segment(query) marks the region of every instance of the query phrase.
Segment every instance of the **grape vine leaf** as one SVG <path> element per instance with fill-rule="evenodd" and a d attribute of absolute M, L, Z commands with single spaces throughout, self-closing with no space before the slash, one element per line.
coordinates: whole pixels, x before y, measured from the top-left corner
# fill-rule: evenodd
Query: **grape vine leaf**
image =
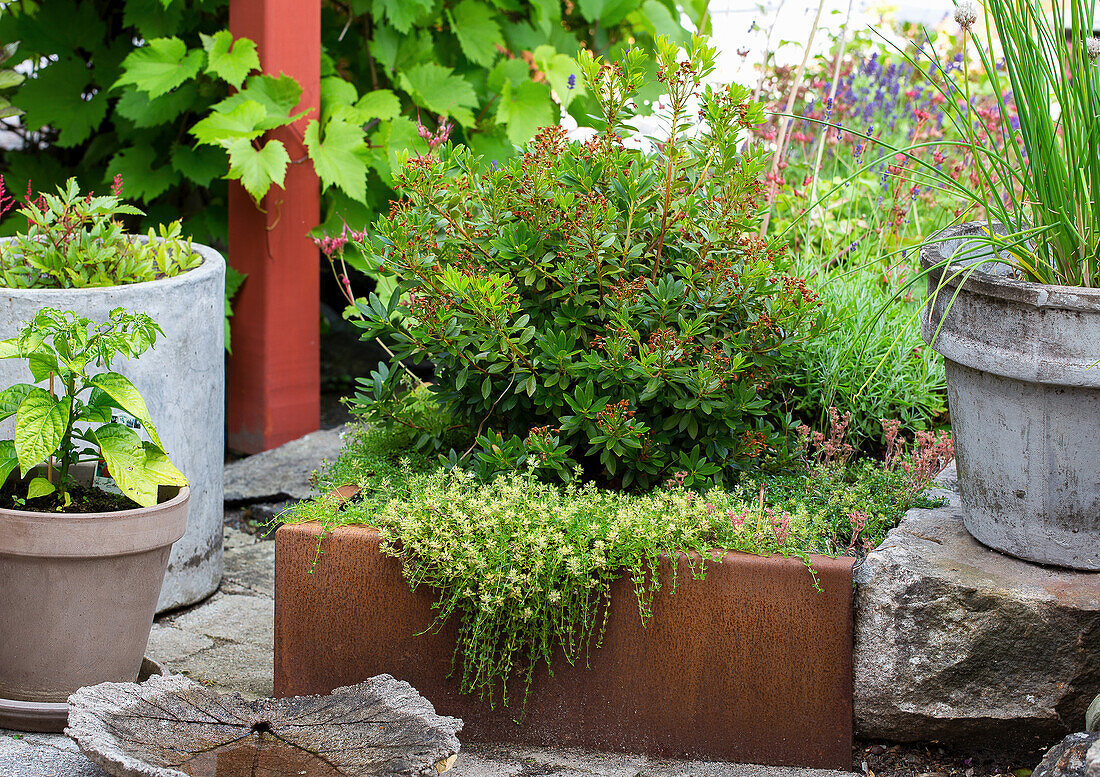
<path fill-rule="evenodd" d="M 526 62 L 520 58 L 503 59 L 489 71 L 487 78 L 487 85 L 489 89 L 499 94 L 502 90 L 505 82 L 510 81 L 514 87 L 528 79 L 530 68 Z"/>
<path fill-rule="evenodd" d="M 162 0 L 125 0 L 124 7 L 123 24 L 128 27 L 133 26 L 145 39 L 168 36 L 174 34 L 179 30 L 184 10 L 182 3 L 170 8 L 173 3 Z"/>
<path fill-rule="evenodd" d="M 636 0 L 578 0 L 577 7 L 583 17 L 589 21 L 594 22 L 598 21 L 602 27 L 610 27 L 619 24 L 625 17 L 638 6 Z"/>
<path fill-rule="evenodd" d="M 562 23 L 562 4 L 557 0 L 533 0 L 531 4 L 533 12 L 533 20 L 544 35 L 549 36 L 554 28 Z"/>
<path fill-rule="evenodd" d="M 73 147 L 85 142 L 106 116 L 108 107 L 107 97 L 103 90 L 96 91 L 90 88 L 92 73 L 81 58 L 67 56 L 40 69 L 22 85 L 18 93 L 18 106 L 25 111 L 23 122 L 28 128 L 52 127 L 59 132 L 56 145 L 60 147 Z"/>
<path fill-rule="evenodd" d="M 436 113 L 451 116 L 464 126 L 473 126 L 474 117 L 470 109 L 477 106 L 477 97 L 471 84 L 462 77 L 453 73 L 453 69 L 429 62 L 405 70 L 399 74 L 399 81 L 402 88 L 421 103 L 424 107 Z"/>
<path fill-rule="evenodd" d="M 646 26 L 652 27 L 654 38 L 660 35 L 666 35 L 673 41 L 679 43 L 686 43 L 691 36 L 674 17 L 669 8 L 658 0 L 646 0 L 642 7 Z"/>
<path fill-rule="evenodd" d="M 261 202 L 273 182 L 282 188 L 290 158 L 283 143 L 278 140 L 269 140 L 258 150 L 248 138 L 242 138 L 228 145 L 230 168 L 226 177 L 232 180 L 239 179 L 246 190 L 256 202 Z"/>
<path fill-rule="evenodd" d="M 433 0 L 376 0 L 375 5 L 375 14 L 379 8 L 396 30 L 403 34 L 407 34 L 419 15 L 432 9 L 434 5 Z"/>
<path fill-rule="evenodd" d="M 180 181 L 180 176 L 170 163 L 154 167 L 159 157 L 155 149 L 147 145 L 138 145 L 118 151 L 113 157 L 107 169 L 106 179 L 110 180 L 116 174 L 121 175 L 126 184 L 126 196 L 137 198 L 144 202 L 149 202 L 162 194 Z"/>
<path fill-rule="evenodd" d="M 219 30 L 213 35 L 199 34 L 207 55 L 208 61 L 205 72 L 217 76 L 238 90 L 249 73 L 261 68 L 255 42 L 246 38 L 240 38 L 234 41 L 232 34 L 227 30 Z"/>
<path fill-rule="evenodd" d="M 354 84 L 339 76 L 321 77 L 320 87 L 321 123 L 327 123 L 337 109 L 351 107 L 358 99 L 358 92 Z"/>
<path fill-rule="evenodd" d="M 470 61 L 486 67 L 491 66 L 501 53 L 497 46 L 503 48 L 504 42 L 500 27 L 495 20 L 496 13 L 480 0 L 464 0 L 447 12 L 451 27 L 458 40 L 463 52 Z"/>
<path fill-rule="evenodd" d="M 170 91 L 198 74 L 204 59 L 203 51 L 195 50 L 188 51 L 185 42 L 175 37 L 150 39 L 146 45 L 131 52 L 123 62 L 123 73 L 114 83 L 113 88 L 130 85 L 148 93 L 152 97 L 157 97 Z"/>
<path fill-rule="evenodd" d="M 515 148 L 503 128 L 499 126 L 494 126 L 493 131 L 472 133 L 467 138 L 467 144 L 475 154 L 482 156 L 485 164 L 490 164 L 494 161 L 500 162 L 510 158 L 515 155 Z"/>
<path fill-rule="evenodd" d="M 216 110 L 193 126 L 190 131 L 200 144 L 225 145 L 241 139 L 250 140 L 260 136 L 265 129 L 262 125 L 269 115 L 262 105 L 254 100 L 245 99 L 230 110 Z"/>
<path fill-rule="evenodd" d="M 400 112 L 400 102 L 396 95 L 389 89 L 379 89 L 364 94 L 354 106 L 363 121 L 373 118 L 377 118 L 381 120 L 388 120 L 397 117 Z"/>
<path fill-rule="evenodd" d="M 225 154 L 219 149 L 209 145 L 203 145 L 192 147 L 184 143 L 178 143 L 173 146 L 171 153 L 171 166 L 189 180 L 198 185 L 204 187 L 208 186 L 214 179 L 225 175 L 227 171 L 227 159 Z"/>
<path fill-rule="evenodd" d="M 168 93 L 152 99 L 145 93 L 136 89 L 124 91 L 115 105 L 115 113 L 133 122 L 136 127 L 142 128 L 159 126 L 174 119 L 192 107 L 198 96 L 197 88 L 190 82 Z"/>
<path fill-rule="evenodd" d="M 549 86 L 545 83 L 537 83 L 527 79 L 514 88 L 510 82 L 506 82 L 502 90 L 497 110 L 497 120 L 506 125 L 508 138 L 515 145 L 522 145 L 532 138 L 539 128 L 558 123 L 558 107 L 550 98 Z"/>
<path fill-rule="evenodd" d="M 544 75 L 557 96 L 563 108 L 567 108 L 570 102 L 576 97 L 585 93 L 585 88 L 578 68 L 572 58 L 558 52 L 553 46 L 544 45 L 538 47 L 532 52 L 534 64 Z M 569 80 L 572 75 L 573 79 L 572 87 Z"/>
<path fill-rule="evenodd" d="M 278 78 L 265 74 L 251 76 L 246 79 L 244 88 L 213 106 L 214 110 L 224 112 L 231 111 L 242 103 L 250 101 L 258 103 L 265 111 L 267 117 L 257 124 L 260 129 L 270 129 L 287 124 L 307 114 L 308 110 L 291 116 L 290 112 L 296 107 L 300 100 L 302 92 L 301 86 L 292 77 L 282 74 Z"/>
<path fill-rule="evenodd" d="M 325 124 L 323 138 L 320 137 L 320 123 L 314 119 L 309 122 L 303 136 L 308 155 L 325 189 L 336 185 L 356 201 L 364 202 L 366 197 L 366 178 L 367 166 L 364 159 L 366 148 L 362 128 L 338 118 Z"/>
<path fill-rule="evenodd" d="M 371 163 L 382 179 L 391 187 L 393 182 L 393 171 L 399 167 L 399 155 L 406 150 L 410 155 L 427 153 L 427 143 L 418 135 L 416 123 L 406 117 L 400 116 L 389 122 L 384 122 L 371 138 L 373 146 L 384 149 L 384 153 L 374 153 L 371 157 Z"/>

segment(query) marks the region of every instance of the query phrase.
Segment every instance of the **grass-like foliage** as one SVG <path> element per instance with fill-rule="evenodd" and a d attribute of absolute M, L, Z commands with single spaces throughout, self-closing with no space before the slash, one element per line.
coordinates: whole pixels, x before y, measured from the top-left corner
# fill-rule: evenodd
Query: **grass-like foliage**
<path fill-rule="evenodd" d="M 633 582 L 641 619 L 646 620 L 658 584 L 655 569 L 661 555 L 676 559 L 687 574 L 704 575 L 707 560 L 730 550 L 801 557 L 810 566 L 809 553 L 859 555 L 879 543 L 908 507 L 927 503 L 920 495 L 929 478 L 949 459 L 949 443 L 942 439 L 925 440 L 913 456 L 901 456 L 895 426 L 891 441 L 891 466 L 868 462 L 845 464 L 851 449 L 842 439 L 849 419 L 833 415 L 833 432 L 805 440 L 814 453 L 807 468 L 789 475 L 747 478 L 736 488 L 695 490 L 682 487 L 687 473 L 679 473 L 660 488 L 643 495 L 600 489 L 592 483 L 556 485 L 540 480 L 532 470 L 500 474 L 487 482 L 461 469 L 433 468 L 425 454 L 404 458 L 408 436 L 365 427 L 352 434 L 341 457 L 318 475 L 320 491 L 351 482 L 361 487 L 354 500 L 342 502 L 333 494 L 293 506 L 282 520 L 293 522 L 319 520 L 327 530 L 341 525 L 368 525 L 381 531 L 383 552 L 400 559 L 411 587 L 428 586 L 435 594 L 437 626 L 454 617 L 460 626 L 454 664 L 463 690 L 508 703 L 506 688 L 526 688 L 536 667 L 560 649 L 571 663 L 583 660 L 587 651 L 599 646 L 612 581 L 627 574 Z M 435 416 L 437 430 L 445 419 Z"/>
<path fill-rule="evenodd" d="M 687 485 L 729 480 L 736 470 L 756 468 L 761 457 L 786 453 L 790 424 L 776 390 L 783 355 L 809 335 L 820 303 L 800 278 L 789 275 L 782 245 L 755 237 L 766 154 L 746 140 L 747 130 L 762 121 L 761 109 L 739 85 L 715 89 L 702 83 L 713 68 L 715 51 L 698 38 L 683 50 L 662 37 L 658 45 L 658 77 L 668 91 L 668 139 L 648 154 L 623 143 L 622 134 L 634 115 L 633 100 L 645 80 L 646 57 L 639 48 L 610 63 L 583 51 L 578 62 L 588 92 L 599 103 L 598 132 L 587 142 L 569 142 L 560 126 L 543 129 L 522 156 L 498 165 L 457 146 L 409 159 L 397 185 L 402 197 L 361 244 L 399 284 L 388 300 L 374 295 L 359 305 L 366 337 L 380 337 L 393 345 L 394 361 L 377 369 L 356 397 L 365 419 L 376 424 L 406 424 L 392 413 L 406 384 L 398 359 L 430 360 L 437 368 L 432 390 L 459 430 L 468 430 L 476 445 L 452 452 L 451 460 L 486 474 L 530 466 L 566 480 L 579 468 L 584 476 L 612 488 L 650 488 L 677 472 L 687 472 Z M 447 451 L 432 435 L 422 435 L 417 444 Z"/>
<path fill-rule="evenodd" d="M 1100 160 L 1094 150 L 1100 139 L 1100 65 L 1100 39 L 1095 38 L 1095 7 L 1090 0 L 1055 3 L 1051 15 L 1040 0 L 985 0 L 986 39 L 971 29 L 983 9 L 965 0 L 958 5 L 955 17 L 964 30 L 962 78 L 934 79 L 947 71 L 931 51 L 932 63 L 918 66 L 941 93 L 944 110 L 957 139 L 937 142 L 965 156 L 974 168 L 969 180 L 923 158 L 920 152 L 928 144 L 916 144 L 901 151 L 914 164 L 917 179 L 963 201 L 990 221 L 988 230 L 972 241 L 988 248 L 979 264 L 996 261 L 1010 265 L 1021 278 L 1042 283 L 1100 288 L 1100 203 L 1094 195 L 1100 188 Z M 994 111 L 979 111 L 972 100 L 968 65 L 975 56 L 996 99 Z"/>

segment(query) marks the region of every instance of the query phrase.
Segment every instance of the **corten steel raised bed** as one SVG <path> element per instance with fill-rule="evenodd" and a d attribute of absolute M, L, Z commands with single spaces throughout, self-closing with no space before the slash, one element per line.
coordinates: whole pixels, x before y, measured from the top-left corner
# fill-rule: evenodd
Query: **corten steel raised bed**
<path fill-rule="evenodd" d="M 462 717 L 464 740 L 584 747 L 653 755 L 843 769 L 850 769 L 852 740 L 852 559 L 813 558 L 824 593 L 817 593 L 801 560 L 728 553 L 721 563 L 710 564 L 705 580 L 694 580 L 682 566 L 676 593 L 658 592 L 648 626 L 642 627 L 633 590 L 628 579 L 615 582 L 604 645 L 591 651 L 587 667 L 556 661 L 552 674 L 537 670 L 522 722 L 515 722 L 523 690 L 518 685 L 510 695 L 511 706 L 491 709 L 488 703 L 460 693 L 450 673 L 456 631 L 453 622 L 437 633 L 422 633 L 433 623 L 430 589 L 410 590 L 397 561 L 378 552 L 379 535 L 367 528 L 344 527 L 325 536 L 317 557 L 320 524 L 286 525 L 276 532 L 275 695 L 322 694 L 384 672 L 411 683 L 441 714 Z M 662 582 L 670 581 L 670 565 L 662 563 Z"/>

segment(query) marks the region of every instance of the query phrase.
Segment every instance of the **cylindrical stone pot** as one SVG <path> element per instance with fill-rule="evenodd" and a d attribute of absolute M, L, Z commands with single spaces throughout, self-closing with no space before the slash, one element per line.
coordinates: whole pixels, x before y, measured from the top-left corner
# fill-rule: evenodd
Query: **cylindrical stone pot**
<path fill-rule="evenodd" d="M 103 682 L 134 682 L 139 674 L 172 544 L 185 534 L 190 489 L 161 489 L 166 499 L 157 505 L 105 513 L 43 513 L 0 509 L 0 699 L 48 705 L 62 703 L 78 688 Z"/>
<path fill-rule="evenodd" d="M 223 573 L 222 538 L 223 529 L 224 401 L 224 293 L 225 261 L 217 251 L 195 243 L 192 248 L 204 258 L 201 266 L 174 277 L 127 285 L 76 289 L 0 289 L 0 339 L 11 338 L 42 306 L 67 309 L 94 320 L 105 320 L 111 310 L 119 307 L 150 315 L 165 331 L 154 348 L 133 361 L 118 356 L 111 368 L 127 376 L 143 395 L 169 458 L 188 477 L 192 496 L 187 532 L 173 548 L 157 608 L 158 612 L 197 602 L 217 589 Z M 18 382 L 34 382 L 28 369 L 17 360 L 0 360 L 0 388 Z M 0 422 L 0 439 L 12 439 L 14 418 Z"/>
<path fill-rule="evenodd" d="M 945 359 L 949 403 L 966 529 L 981 543 L 1024 560 L 1100 572 L 1100 366 L 1090 368 L 1100 357 L 1100 289 L 1039 284 L 1017 280 L 1008 264 L 986 262 L 953 278 L 956 271 L 989 256 L 990 246 L 973 242 L 987 226 L 984 222 L 963 225 L 943 232 L 943 240 L 922 250 L 922 264 L 928 272 L 929 301 L 922 317 L 923 338 Z M 936 266 L 949 259 L 954 260 L 947 272 Z"/>

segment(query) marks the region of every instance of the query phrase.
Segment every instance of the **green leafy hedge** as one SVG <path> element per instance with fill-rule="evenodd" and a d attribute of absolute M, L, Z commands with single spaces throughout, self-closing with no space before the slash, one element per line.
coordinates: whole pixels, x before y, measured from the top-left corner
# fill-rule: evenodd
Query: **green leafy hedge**
<path fill-rule="evenodd" d="M 203 243 L 224 241 L 226 229 L 226 179 L 238 178 L 257 197 L 281 183 L 290 157 L 280 142 L 260 139 L 265 130 L 290 121 L 300 91 L 291 78 L 259 75 L 256 46 L 227 33 L 227 0 L 15 0 L 0 14 L 0 43 L 20 41 L 19 57 L 34 63 L 31 74 L 7 96 L 22 111 L 26 150 L 0 152 L 0 169 L 12 190 L 50 189 L 74 175 L 83 188 L 105 188 L 117 172 L 124 176 L 127 196 L 141 201 L 149 224 L 184 218 L 184 230 Z M 565 88 L 577 50 L 619 51 L 627 45 L 650 46 L 658 33 L 684 40 L 680 12 L 706 28 L 705 0 L 691 0 L 681 7 L 672 0 L 585 0 L 574 3 L 508 0 L 325 0 L 323 7 L 321 110 L 310 117 L 304 140 L 325 189 L 324 216 L 330 230 L 345 222 L 359 229 L 385 208 L 391 194 L 393 164 L 401 150 L 424 150 L 417 122 L 434 129 L 443 117 L 458 123 L 452 137 L 493 158 L 506 158 L 541 125 L 556 122 L 559 108 L 551 98 L 551 89 L 569 110 L 582 116 L 591 109 L 585 94 Z M 12 233 L 15 224 L 0 225 L 0 232 Z"/>

